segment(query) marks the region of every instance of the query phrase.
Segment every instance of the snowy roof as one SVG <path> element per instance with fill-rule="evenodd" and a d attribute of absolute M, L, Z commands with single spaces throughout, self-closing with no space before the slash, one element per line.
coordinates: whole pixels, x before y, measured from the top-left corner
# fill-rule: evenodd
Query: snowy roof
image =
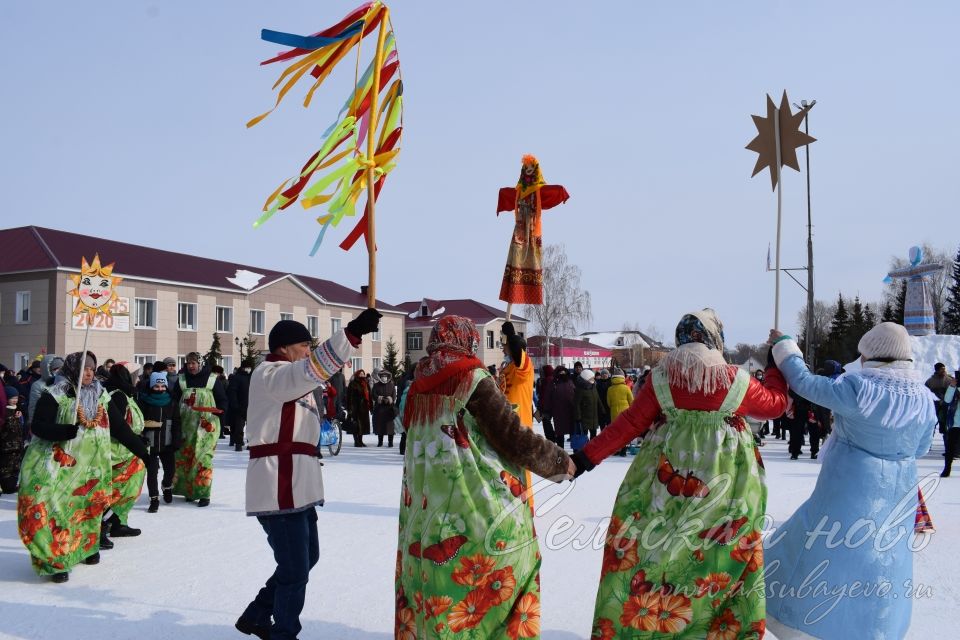
<path fill-rule="evenodd" d="M 585 332 L 579 335 L 579 339 L 589 342 L 592 344 L 609 349 L 618 349 L 629 348 L 633 346 L 638 346 L 642 348 L 660 347 L 664 346 L 653 340 L 641 332 L 637 331 L 610 331 L 608 332 Z"/>
<path fill-rule="evenodd" d="M 397 309 L 407 312 L 406 329 L 430 327 L 443 315 L 457 315 L 469 318 L 477 325 L 484 325 L 494 320 L 506 318 L 506 311 L 491 306 L 472 299 L 458 299 L 438 300 L 425 298 L 420 301 L 408 301 L 396 305 Z M 513 314 L 511 318 L 517 322 L 527 322 L 526 318 Z M 426 316 L 421 313 L 423 307 L 427 308 Z"/>

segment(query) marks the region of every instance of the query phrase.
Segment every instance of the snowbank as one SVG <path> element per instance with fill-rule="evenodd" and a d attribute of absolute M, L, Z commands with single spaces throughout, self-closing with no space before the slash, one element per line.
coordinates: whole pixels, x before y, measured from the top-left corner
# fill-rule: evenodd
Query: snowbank
<path fill-rule="evenodd" d="M 930 336 L 911 336 L 914 356 L 913 360 L 914 368 L 929 375 L 933 373 L 934 365 L 939 362 L 944 363 L 951 374 L 955 371 L 960 369 L 960 336 L 952 335 L 934 335 Z M 844 366 L 847 371 L 860 370 L 860 363 L 859 359 Z"/>

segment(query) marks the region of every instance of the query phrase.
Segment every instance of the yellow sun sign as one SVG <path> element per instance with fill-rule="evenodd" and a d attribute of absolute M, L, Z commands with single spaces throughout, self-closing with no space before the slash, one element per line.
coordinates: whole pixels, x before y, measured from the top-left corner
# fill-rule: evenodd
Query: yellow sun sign
<path fill-rule="evenodd" d="M 98 253 L 92 261 L 89 265 L 84 256 L 82 260 L 81 273 L 68 277 L 74 288 L 67 292 L 76 297 L 76 304 L 73 310 L 73 315 L 80 315 L 86 313 L 90 319 L 101 313 L 110 315 L 110 303 L 118 299 L 116 287 L 123 279 L 112 275 L 114 263 L 102 267 Z"/>

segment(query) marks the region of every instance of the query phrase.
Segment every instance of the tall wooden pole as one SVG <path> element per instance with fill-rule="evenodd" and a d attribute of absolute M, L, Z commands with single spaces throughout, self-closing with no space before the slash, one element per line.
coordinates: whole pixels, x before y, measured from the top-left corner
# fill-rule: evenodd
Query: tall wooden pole
<path fill-rule="evenodd" d="M 389 10 L 384 7 L 378 34 L 371 91 L 369 124 L 367 132 L 367 153 L 368 161 L 372 163 L 376 152 L 376 134 L 378 121 L 380 80 L 384 56 L 384 46 L 389 15 Z M 368 197 L 367 218 L 368 277 L 367 303 L 369 308 L 376 308 L 376 236 L 375 213 L 375 187 L 376 173 L 373 165 L 367 167 L 367 193 Z"/>
<path fill-rule="evenodd" d="M 781 231 L 782 209 L 782 187 L 781 164 L 781 147 L 780 120 L 779 107 L 774 112 L 775 144 L 776 158 L 775 156 L 774 167 L 776 172 L 777 188 L 777 215 L 775 281 L 775 309 L 774 328 L 779 330 L 780 294 L 781 256 Z"/>

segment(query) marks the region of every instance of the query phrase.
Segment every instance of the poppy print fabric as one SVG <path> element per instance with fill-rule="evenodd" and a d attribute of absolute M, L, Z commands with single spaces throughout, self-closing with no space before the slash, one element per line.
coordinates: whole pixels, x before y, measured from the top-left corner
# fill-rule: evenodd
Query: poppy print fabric
<path fill-rule="evenodd" d="M 498 639 L 520 640 L 540 637 L 540 603 L 539 570 L 541 560 L 521 470 L 502 460 L 485 439 L 464 406 L 479 382 L 490 374 L 478 368 L 466 395 L 451 402 L 435 422 L 409 425 L 401 498 L 399 537 L 396 572 L 396 605 L 395 636 L 397 640 Z"/>
<path fill-rule="evenodd" d="M 211 375 L 205 388 L 186 388 L 183 375 L 179 377 L 182 394 L 180 409 L 183 443 L 176 453 L 173 493 L 184 496 L 189 500 L 207 498 L 211 496 L 213 470 L 213 459 L 220 432 L 220 418 L 210 411 L 197 411 L 193 407 L 216 407 L 213 391 L 216 375 Z"/>
<path fill-rule="evenodd" d="M 596 600 L 592 638 L 607 640 L 630 638 L 686 638 L 730 640 L 762 638 L 765 630 L 763 557 L 760 533 L 766 501 L 762 464 L 745 421 L 734 413 L 746 393 L 749 378 L 740 371 L 718 411 L 695 411 L 675 408 L 665 374 L 656 370 L 652 382 L 666 422 L 647 435 L 618 492 L 605 543 L 600 583 Z"/>
<path fill-rule="evenodd" d="M 111 484 L 110 438 L 107 411 L 110 396 L 105 392 L 100 396 L 98 418 L 95 426 L 88 428 L 81 426 L 76 437 L 69 441 L 53 442 L 35 437 L 27 448 L 22 466 L 18 499 L 18 529 L 21 540 L 30 554 L 33 567 L 40 576 L 66 572 L 99 550 L 99 536 L 102 514 L 120 495 Z M 59 405 L 58 418 L 59 423 L 74 423 L 75 399 L 58 392 L 52 392 Z"/>
<path fill-rule="evenodd" d="M 142 491 L 146 468 L 142 461 L 116 440 L 111 439 L 112 483 L 113 488 L 117 490 L 119 497 L 111 507 L 123 525 L 127 524 L 129 514 Z M 140 435 L 144 427 L 144 420 L 141 410 L 134 400 L 128 396 L 126 419 L 127 423 L 135 434 Z M 113 393 L 123 393 L 116 389 Z"/>

